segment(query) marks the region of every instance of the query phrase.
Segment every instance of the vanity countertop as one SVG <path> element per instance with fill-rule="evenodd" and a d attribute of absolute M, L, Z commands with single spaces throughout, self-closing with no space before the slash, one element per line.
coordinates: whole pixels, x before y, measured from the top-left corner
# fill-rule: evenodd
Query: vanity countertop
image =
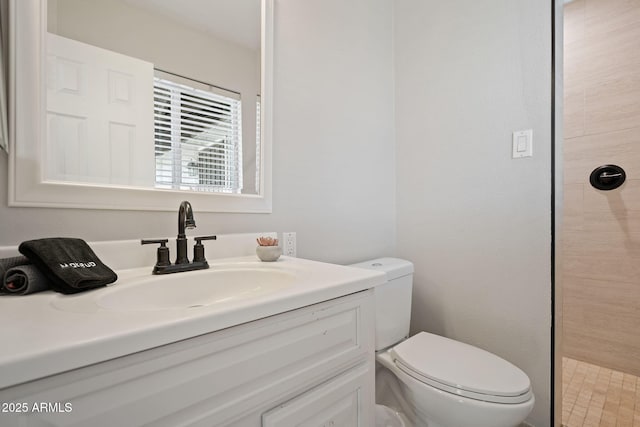
<path fill-rule="evenodd" d="M 150 267 L 118 270 L 118 281 L 108 287 L 73 295 L 63 295 L 50 291 L 24 296 L 0 296 L 0 310 L 3 320 L 0 324 L 0 388 L 6 387 L 175 342 L 368 289 L 385 282 L 385 275 L 379 272 L 282 256 L 278 262 L 260 263 L 255 256 L 210 260 L 211 269 L 166 275 L 163 280 L 175 280 L 175 287 L 181 287 L 180 281 L 186 281 L 208 272 L 249 269 L 258 275 L 263 268 L 275 274 L 285 274 L 292 279 L 289 286 L 255 297 L 222 299 L 211 305 L 195 305 L 177 308 L 153 308 L 136 309 L 129 306 L 121 309 L 107 308 L 95 301 L 103 301 L 117 289 L 120 295 L 126 296 L 125 287 L 143 286 L 139 283 L 144 280 L 145 291 L 154 285 Z"/>

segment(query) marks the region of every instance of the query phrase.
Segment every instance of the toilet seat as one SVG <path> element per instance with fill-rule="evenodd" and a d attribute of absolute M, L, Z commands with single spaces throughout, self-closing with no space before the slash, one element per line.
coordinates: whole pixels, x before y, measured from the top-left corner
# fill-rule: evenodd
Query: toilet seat
<path fill-rule="evenodd" d="M 514 365 L 493 354 L 470 345 L 425 332 L 421 332 L 390 349 L 390 354 L 397 367 L 411 377 L 434 388 L 468 398 L 489 402 L 511 404 L 523 403 L 532 398 L 531 386 L 528 376 Z"/>

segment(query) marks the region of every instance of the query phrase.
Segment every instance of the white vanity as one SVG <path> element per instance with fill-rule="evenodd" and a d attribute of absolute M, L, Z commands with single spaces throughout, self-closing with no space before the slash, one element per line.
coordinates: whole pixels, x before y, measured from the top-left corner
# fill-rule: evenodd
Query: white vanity
<path fill-rule="evenodd" d="M 0 309 L 5 320 L 0 326 L 0 403 L 0 426 L 243 426 L 369 426 L 374 424 L 374 313 L 372 288 L 386 280 L 382 273 L 286 257 L 274 263 L 260 263 L 255 255 L 215 259 L 208 255 L 212 269 L 151 277 L 151 266 L 118 269 L 119 281 L 106 288 L 69 296 L 47 292 L 29 296 L 0 298 Z M 93 246 L 105 262 L 123 266 L 116 245 Z M 226 248 L 234 245 L 229 238 Z"/>

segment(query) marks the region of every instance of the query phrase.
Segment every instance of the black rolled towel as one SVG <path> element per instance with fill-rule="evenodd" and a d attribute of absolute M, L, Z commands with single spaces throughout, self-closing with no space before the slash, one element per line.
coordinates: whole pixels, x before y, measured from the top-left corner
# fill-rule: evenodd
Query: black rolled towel
<path fill-rule="evenodd" d="M 5 279 L 7 271 L 15 267 L 20 266 L 30 265 L 31 263 L 27 257 L 21 255 L 18 256 L 0 259 L 0 294 L 8 294 L 13 293 L 12 289 L 7 288 Z"/>
<path fill-rule="evenodd" d="M 34 265 L 30 264 L 19 265 L 9 268 L 3 277 L 3 288 L 1 292 L 12 295 L 25 295 L 51 289 L 51 284 L 48 278 Z"/>
<path fill-rule="evenodd" d="M 0 259 L 0 277 L 4 277 L 7 270 L 13 267 L 20 265 L 30 264 L 29 259 L 24 256 L 16 256 L 12 257 Z"/>
<path fill-rule="evenodd" d="M 50 279 L 52 288 L 56 291 L 66 294 L 71 294 L 107 285 L 117 280 L 117 275 L 101 261 L 84 240 L 73 238 L 45 238 L 23 242 L 19 247 L 19 251 L 24 255 Z"/>

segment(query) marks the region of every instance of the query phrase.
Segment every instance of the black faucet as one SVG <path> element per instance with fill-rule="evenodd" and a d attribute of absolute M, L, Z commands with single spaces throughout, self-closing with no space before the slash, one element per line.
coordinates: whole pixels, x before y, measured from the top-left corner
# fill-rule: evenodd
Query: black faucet
<path fill-rule="evenodd" d="M 176 265 L 181 264 L 188 264 L 189 262 L 187 255 L 187 240 L 185 232 L 185 228 L 192 229 L 196 227 L 195 221 L 193 215 L 193 211 L 191 205 L 188 201 L 183 201 L 180 205 L 178 212 L 178 233 L 176 241 L 177 251 L 177 255 L 175 263 Z"/>
<path fill-rule="evenodd" d="M 154 240 L 142 240 L 141 245 L 155 243 L 162 245 L 158 248 L 157 255 L 157 261 L 152 274 L 164 274 L 210 268 L 204 254 L 204 246 L 201 240 L 216 240 L 216 235 L 210 236 L 195 237 L 194 254 L 193 262 L 190 262 L 187 256 L 187 240 L 185 230 L 195 228 L 196 226 L 191 205 L 188 201 L 183 201 L 180 205 L 178 212 L 178 233 L 176 241 L 177 254 L 175 264 L 171 264 L 169 260 L 169 249 L 166 247 L 167 239 Z"/>

